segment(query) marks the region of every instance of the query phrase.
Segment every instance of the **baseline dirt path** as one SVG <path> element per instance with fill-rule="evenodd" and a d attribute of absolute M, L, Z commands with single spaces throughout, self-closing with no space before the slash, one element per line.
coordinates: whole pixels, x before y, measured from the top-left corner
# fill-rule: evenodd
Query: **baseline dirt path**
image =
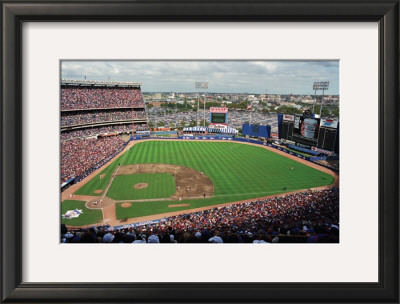
<path fill-rule="evenodd" d="M 103 222 L 105 221 L 112 226 L 115 226 L 116 219 L 116 215 L 115 210 L 116 209 L 115 204 L 112 204 L 104 208 L 103 209 Z"/>
<path fill-rule="evenodd" d="M 196 212 L 234 204 L 269 198 L 302 192 L 309 189 L 302 189 L 296 191 L 250 199 L 227 203 L 203 207 L 201 208 L 189 209 L 160 214 L 120 220 L 116 220 L 115 207 L 115 202 L 105 207 L 103 205 L 103 217 L 109 225 L 114 226 L 130 224 L 160 219 L 166 217 L 174 216 L 191 212 Z M 339 177 L 337 173 L 327 168 L 320 166 L 319 165 L 286 153 L 277 149 L 270 147 L 247 142 L 242 142 L 228 141 L 233 144 L 244 144 L 251 145 L 263 148 L 278 154 L 326 173 L 334 177 L 334 181 L 331 185 L 319 187 L 311 188 L 311 190 L 320 190 L 330 188 L 339 185 Z M 62 193 L 62 200 L 70 199 L 89 200 L 88 198 L 92 199 L 93 197 L 99 199 L 99 197 L 93 196 L 84 196 L 74 195 L 73 198 L 69 198 L 70 193 L 74 193 L 76 191 L 97 175 L 115 160 L 134 145 L 143 142 L 141 141 L 133 141 L 128 144 L 124 150 L 102 167 L 95 171 L 78 184 L 72 186 Z M 170 139 L 166 141 L 194 141 L 192 140 Z M 207 140 L 207 142 L 229 142 L 222 140 Z M 160 141 L 160 139 L 149 139 L 148 141 Z M 80 228 L 77 226 L 66 226 L 70 228 Z M 82 227 L 88 227 L 92 225 L 79 226 Z M 97 224 L 105 224 L 104 219 L 103 222 Z M 137 165 L 133 165 L 135 170 Z M 127 166 L 122 166 L 121 169 L 124 167 L 129 167 Z"/>

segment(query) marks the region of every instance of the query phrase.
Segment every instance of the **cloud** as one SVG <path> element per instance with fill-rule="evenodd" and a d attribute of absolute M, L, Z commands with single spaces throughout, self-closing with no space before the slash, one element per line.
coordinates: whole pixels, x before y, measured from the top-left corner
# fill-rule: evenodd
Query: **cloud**
<path fill-rule="evenodd" d="M 133 81 L 142 82 L 142 91 L 163 92 L 167 91 L 182 92 L 192 92 L 196 90 L 194 85 L 195 81 L 208 81 L 210 92 L 255 93 L 284 93 L 303 94 L 312 93 L 312 85 L 314 81 L 330 81 L 329 94 L 339 94 L 339 61 L 245 61 L 241 60 L 235 61 L 183 61 L 62 61 L 62 78 L 69 79 L 82 79 L 86 76 L 88 80 L 107 80 L 110 76 L 110 80 L 121 81 Z"/>

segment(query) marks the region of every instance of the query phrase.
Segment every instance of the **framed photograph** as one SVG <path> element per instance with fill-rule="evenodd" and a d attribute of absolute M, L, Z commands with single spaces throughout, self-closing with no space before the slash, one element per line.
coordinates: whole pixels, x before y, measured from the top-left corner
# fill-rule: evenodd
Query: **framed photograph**
<path fill-rule="evenodd" d="M 399 1 L 238 2 L 144 2 L 2 1 L 1 156 L 2 160 L 1 195 L 1 301 L 7 303 L 62 302 L 66 303 L 91 302 L 270 302 L 346 302 L 399 303 L 399 221 L 398 26 Z"/>
<path fill-rule="evenodd" d="M 61 216 L 62 230 L 60 241 L 66 244 L 98 242 L 105 243 L 137 243 L 150 242 L 167 244 L 230 243 L 240 244 L 299 243 L 339 243 L 339 61 L 217 60 L 87 61 L 62 60 L 61 65 L 61 98 L 60 107 L 61 129 Z M 312 84 L 320 94 L 311 96 L 307 94 Z M 193 74 L 200 79 L 207 78 L 208 82 L 192 82 Z M 113 80 L 104 75 L 118 71 Z M 84 71 L 82 79 L 76 79 L 77 71 Z M 124 81 L 127 79 L 140 79 L 141 83 Z M 314 78 L 329 80 L 324 82 L 313 82 Z M 265 92 L 266 81 L 271 88 L 269 93 Z M 310 210 L 316 210 L 315 215 L 310 216 Z M 296 74 L 303 75 L 302 79 L 296 78 Z M 329 89 L 330 95 L 323 95 Z"/>

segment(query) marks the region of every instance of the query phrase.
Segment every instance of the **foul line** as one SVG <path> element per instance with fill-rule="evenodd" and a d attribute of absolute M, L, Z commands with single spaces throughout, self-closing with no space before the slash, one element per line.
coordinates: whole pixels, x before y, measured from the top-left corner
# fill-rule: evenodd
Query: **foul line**
<path fill-rule="evenodd" d="M 180 201 L 175 198 L 156 198 L 154 199 L 150 199 L 130 200 L 119 200 L 115 202 L 118 203 L 123 203 L 127 202 L 130 203 L 139 202 L 160 201 Z M 289 191 L 281 192 L 276 192 L 272 191 L 268 192 L 245 193 L 243 193 L 234 195 L 236 196 L 253 195 L 260 195 L 271 194 L 276 195 L 284 195 L 292 191 L 296 191 L 298 190 L 294 190 L 286 189 Z M 186 197 L 182 198 L 182 202 L 186 200 L 195 199 L 205 199 L 216 198 L 221 197 L 232 196 L 232 194 L 225 194 L 227 195 L 223 195 L 209 196 L 205 198 L 202 196 L 190 197 Z M 312 188 L 307 188 L 305 189 L 299 189 L 302 191 L 306 191 Z M 249 198 L 252 199 L 257 199 L 255 198 Z"/>
<path fill-rule="evenodd" d="M 101 197 L 101 200 L 105 197 L 115 177 L 124 161 L 129 150 L 127 150 L 120 164 L 114 172 L 111 178 L 109 183 L 106 188 Z"/>

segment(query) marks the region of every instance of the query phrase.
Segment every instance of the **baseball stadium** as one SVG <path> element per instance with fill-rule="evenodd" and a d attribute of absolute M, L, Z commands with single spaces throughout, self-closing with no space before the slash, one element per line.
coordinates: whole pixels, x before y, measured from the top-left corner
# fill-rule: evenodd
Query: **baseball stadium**
<path fill-rule="evenodd" d="M 338 161 L 339 119 L 322 118 L 308 110 L 301 115 L 269 114 L 241 125 L 240 129 L 230 124 L 230 110 L 222 106 L 205 108 L 203 113 L 208 119 L 208 126 L 185 126 L 179 130 L 155 131 L 149 126 L 149 112 L 144 101 L 140 82 L 94 81 L 62 79 L 61 84 L 61 149 L 60 176 L 61 198 L 60 214 L 61 222 L 61 242 L 70 243 L 339 243 L 339 178 Z M 231 115 L 249 115 L 244 110 Z"/>

